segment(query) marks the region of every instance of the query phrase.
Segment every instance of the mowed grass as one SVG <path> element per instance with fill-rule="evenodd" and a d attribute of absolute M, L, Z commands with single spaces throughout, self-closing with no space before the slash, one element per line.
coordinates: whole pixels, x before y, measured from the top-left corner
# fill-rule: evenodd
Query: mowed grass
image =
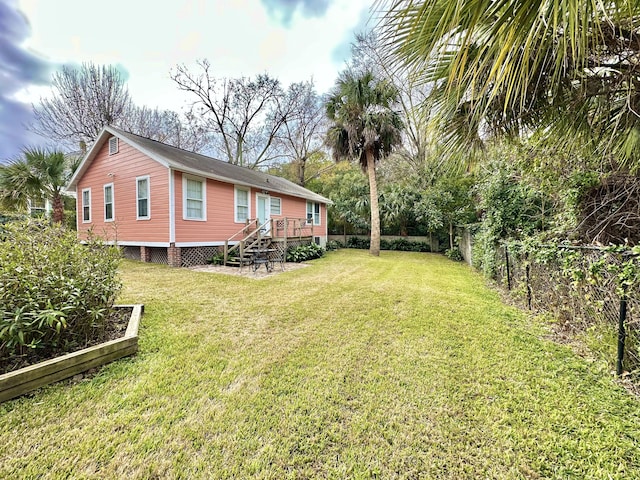
<path fill-rule="evenodd" d="M 584 478 L 640 478 L 640 403 L 619 387 L 602 365 L 579 358 L 571 350 L 544 339 L 544 327 L 503 303 L 470 268 L 435 255 L 383 252 L 379 259 L 360 251 L 342 250 L 313 262 L 311 266 L 263 280 L 197 272 L 125 261 L 122 270 L 125 287 L 122 303 L 145 303 L 138 355 L 106 366 L 88 380 L 55 384 L 31 396 L 0 404 L 0 478 L 355 478 L 457 479 Z"/>

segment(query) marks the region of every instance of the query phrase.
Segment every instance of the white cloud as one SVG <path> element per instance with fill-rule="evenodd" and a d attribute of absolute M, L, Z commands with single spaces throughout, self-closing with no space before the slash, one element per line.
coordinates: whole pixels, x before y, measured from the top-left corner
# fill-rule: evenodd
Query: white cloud
<path fill-rule="evenodd" d="M 112 0 L 106 3 L 95 0 L 20 0 L 20 6 L 32 23 L 33 34 L 29 40 L 29 46 L 56 61 L 79 63 L 86 61 L 108 64 L 121 63 L 130 74 L 128 86 L 135 103 L 177 109 L 189 99 L 169 78 L 169 70 L 179 63 L 190 65 L 200 58 L 208 58 L 217 76 L 251 76 L 265 71 L 286 83 L 314 78 L 318 90 L 324 91 L 330 88 L 342 66 L 332 59 L 332 53 L 361 19 L 361 11 L 372 3 L 365 0 L 337 0 L 327 7 L 323 16 L 310 15 L 301 8 L 293 10 L 289 24 L 285 25 L 267 11 L 260 0 L 187 0 L 168 2 L 144 0 Z"/>

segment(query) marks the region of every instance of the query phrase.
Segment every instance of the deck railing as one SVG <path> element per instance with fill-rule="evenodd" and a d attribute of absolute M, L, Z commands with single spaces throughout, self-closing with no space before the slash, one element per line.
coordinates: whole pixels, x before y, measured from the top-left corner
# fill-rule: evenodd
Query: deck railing
<path fill-rule="evenodd" d="M 274 237 L 286 239 L 291 238 L 298 238 L 313 236 L 313 224 L 312 220 L 305 218 L 287 218 L 278 219 L 274 220 Z"/>
<path fill-rule="evenodd" d="M 301 239 L 304 237 L 313 237 L 314 230 L 312 220 L 305 218 L 292 218 L 287 217 L 279 219 L 271 219 L 259 226 L 257 219 L 253 219 L 247 220 L 247 225 L 227 240 L 225 241 L 224 250 L 224 264 L 226 265 L 232 253 L 236 252 L 242 263 L 245 251 L 261 244 L 264 238 L 274 238 L 284 242 L 284 253 L 287 249 L 287 240 L 292 239 Z"/>

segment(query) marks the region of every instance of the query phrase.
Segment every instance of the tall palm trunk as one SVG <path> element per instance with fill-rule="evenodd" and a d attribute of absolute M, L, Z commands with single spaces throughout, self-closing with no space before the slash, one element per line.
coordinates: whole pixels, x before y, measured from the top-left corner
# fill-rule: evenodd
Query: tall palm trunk
<path fill-rule="evenodd" d="M 54 193 L 52 200 L 52 219 L 54 223 L 62 223 L 64 219 L 64 207 L 62 197 L 59 193 Z"/>
<path fill-rule="evenodd" d="M 378 201 L 377 183 L 376 179 L 375 162 L 373 151 L 367 149 L 366 153 L 367 165 L 367 171 L 369 179 L 370 193 L 371 227 L 370 249 L 369 253 L 375 256 L 379 256 L 380 252 L 380 215 Z"/>

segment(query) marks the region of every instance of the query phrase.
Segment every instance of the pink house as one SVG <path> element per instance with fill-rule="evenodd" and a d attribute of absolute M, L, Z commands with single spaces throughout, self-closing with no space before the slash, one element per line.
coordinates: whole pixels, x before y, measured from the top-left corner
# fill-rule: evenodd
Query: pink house
<path fill-rule="evenodd" d="M 126 257 L 178 266 L 203 264 L 216 253 L 235 249 L 237 253 L 259 241 L 263 247 L 267 241 L 270 250 L 282 253 L 291 245 L 314 242 L 324 246 L 327 238 L 327 209 L 328 199 L 285 179 L 186 151 L 111 127 L 105 127 L 71 179 L 68 189 L 77 193 L 77 222 L 79 238 L 84 240 L 90 232 L 122 247 Z"/>

